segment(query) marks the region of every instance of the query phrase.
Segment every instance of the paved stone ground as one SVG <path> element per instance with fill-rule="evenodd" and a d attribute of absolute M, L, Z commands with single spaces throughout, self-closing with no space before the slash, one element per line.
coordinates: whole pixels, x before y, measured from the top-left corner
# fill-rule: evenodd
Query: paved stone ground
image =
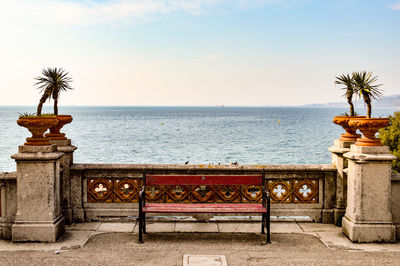
<path fill-rule="evenodd" d="M 226 255 L 228 265 L 376 265 L 400 265 L 400 243 L 390 244 L 353 244 L 341 235 L 339 227 L 324 224 L 288 222 L 272 223 L 272 244 L 262 245 L 263 236 L 258 233 L 260 229 L 259 223 L 221 222 L 201 223 L 173 222 L 148 223 L 148 234 L 144 236 L 145 244 L 137 244 L 137 226 L 133 223 L 87 223 L 68 226 L 66 236 L 55 244 L 33 243 L 26 243 L 14 244 L 7 241 L 0 241 L 0 265 L 176 265 L 182 265 L 183 254 Z"/>

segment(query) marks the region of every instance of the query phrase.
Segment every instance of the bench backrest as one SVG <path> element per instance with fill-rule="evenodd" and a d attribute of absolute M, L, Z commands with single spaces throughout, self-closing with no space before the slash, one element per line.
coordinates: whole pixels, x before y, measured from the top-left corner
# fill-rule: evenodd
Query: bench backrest
<path fill-rule="evenodd" d="M 263 181 L 262 175 L 174 175 L 149 175 L 145 177 L 145 184 L 148 185 L 262 185 Z"/>

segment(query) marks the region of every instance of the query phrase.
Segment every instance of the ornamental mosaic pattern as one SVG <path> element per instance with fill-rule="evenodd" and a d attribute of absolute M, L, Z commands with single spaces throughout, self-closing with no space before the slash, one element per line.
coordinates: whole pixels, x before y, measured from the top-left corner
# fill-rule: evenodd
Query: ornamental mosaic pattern
<path fill-rule="evenodd" d="M 142 185 L 142 181 L 139 179 L 126 178 L 118 179 L 96 178 L 88 179 L 87 189 L 88 193 L 88 202 L 100 202 L 109 203 L 114 202 L 118 203 L 123 202 L 138 202 L 138 194 L 141 189 Z"/>
<path fill-rule="evenodd" d="M 174 185 L 170 186 L 146 186 L 146 202 L 188 203 L 191 202 L 198 203 L 252 203 L 261 202 L 262 194 L 261 187 L 257 186 L 229 185 Z M 89 178 L 87 184 L 88 198 L 88 202 L 118 203 L 125 202 L 138 202 L 139 192 L 142 186 L 142 179 L 124 178 L 117 179 L 111 178 Z M 272 203 L 318 203 L 319 199 L 319 180 L 315 178 L 311 179 L 266 179 L 266 187 L 270 194 Z"/>

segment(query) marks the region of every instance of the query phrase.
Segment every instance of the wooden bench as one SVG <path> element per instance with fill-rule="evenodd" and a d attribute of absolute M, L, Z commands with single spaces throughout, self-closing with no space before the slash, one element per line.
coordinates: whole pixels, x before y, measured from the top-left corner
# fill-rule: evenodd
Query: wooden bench
<path fill-rule="evenodd" d="M 142 233 L 146 234 L 146 213 L 158 213 L 162 214 L 177 213 L 221 213 L 244 214 L 259 213 L 262 215 L 261 228 L 261 233 L 265 235 L 265 227 L 267 230 L 266 242 L 270 244 L 270 197 L 265 188 L 265 175 L 263 171 L 261 175 L 199 175 L 149 175 L 143 174 L 143 187 L 139 194 L 139 243 L 143 243 Z M 262 203 L 203 203 L 146 203 L 145 191 L 147 186 L 169 186 L 173 185 L 177 186 L 192 185 L 202 186 L 211 185 L 215 186 L 224 185 L 254 185 L 262 188 Z"/>

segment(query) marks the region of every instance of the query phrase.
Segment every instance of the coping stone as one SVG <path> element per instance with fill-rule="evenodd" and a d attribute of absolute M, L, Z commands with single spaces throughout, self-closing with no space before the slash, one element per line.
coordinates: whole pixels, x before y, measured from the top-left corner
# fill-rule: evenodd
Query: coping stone
<path fill-rule="evenodd" d="M 99 226 L 98 231 L 101 232 L 133 232 L 134 226 L 135 228 L 135 223 L 112 223 L 104 222 Z"/>
<path fill-rule="evenodd" d="M 66 225 L 66 230 L 77 231 L 97 231 L 99 227 L 102 224 L 99 222 L 88 222 L 84 223 L 75 223 L 71 225 Z"/>
<path fill-rule="evenodd" d="M 281 222 L 277 223 L 271 223 L 271 232 L 274 233 L 303 233 L 303 231 L 297 223 L 293 222 Z"/>
<path fill-rule="evenodd" d="M 338 227 L 332 224 L 311 223 L 310 223 L 299 223 L 300 228 L 305 232 L 333 232 L 340 231 L 341 233 L 342 228 L 340 227 Z"/>
<path fill-rule="evenodd" d="M 197 265 L 201 266 L 202 265 L 209 266 L 207 265 L 212 265 L 227 266 L 227 263 L 225 255 L 200 255 L 187 254 L 183 255 L 183 266 L 188 266 Z"/>
<path fill-rule="evenodd" d="M 168 223 L 164 222 L 150 223 L 146 222 L 146 232 L 151 233 L 155 233 L 174 232 L 175 230 L 175 223 Z M 139 226 L 137 225 L 136 224 L 134 232 L 137 233 L 139 232 Z"/>

